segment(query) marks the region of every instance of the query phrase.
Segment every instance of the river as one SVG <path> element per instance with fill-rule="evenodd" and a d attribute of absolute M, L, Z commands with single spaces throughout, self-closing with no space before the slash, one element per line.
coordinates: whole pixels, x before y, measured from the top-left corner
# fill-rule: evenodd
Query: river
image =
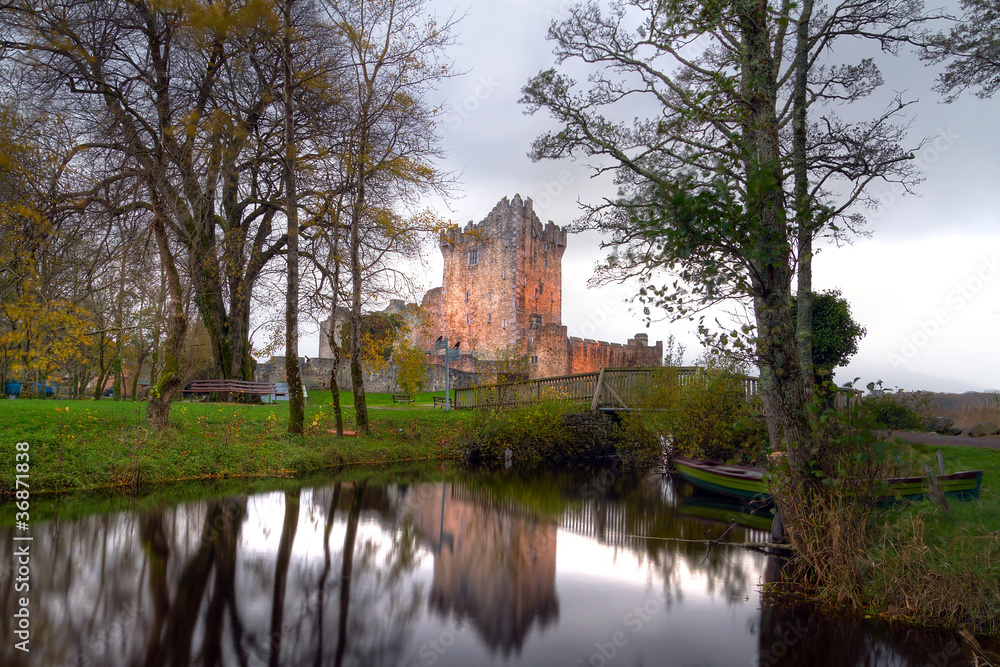
<path fill-rule="evenodd" d="M 148 505 L 76 516 L 39 521 L 31 525 L 30 655 L 15 649 L 11 613 L 0 618 L 2 666 L 218 665 L 453 666 L 497 665 L 550 667 L 803 665 L 942 666 L 971 664 L 972 652 L 958 635 L 889 628 L 865 619 L 829 617 L 813 611 L 771 605 L 762 597 L 761 584 L 773 578 L 781 563 L 773 556 L 736 545 L 699 543 L 709 537 L 731 543 L 765 542 L 769 537 L 757 518 L 748 526 L 732 524 L 733 511 L 693 492 L 686 484 L 660 475 L 628 476 L 612 468 L 577 467 L 556 472 L 428 470 L 358 475 L 250 493 Z M 11 567 L 0 576 L 3 610 L 13 609 L 18 595 Z M 14 562 L 13 529 L 1 527 L 0 552 L 4 563 Z"/>

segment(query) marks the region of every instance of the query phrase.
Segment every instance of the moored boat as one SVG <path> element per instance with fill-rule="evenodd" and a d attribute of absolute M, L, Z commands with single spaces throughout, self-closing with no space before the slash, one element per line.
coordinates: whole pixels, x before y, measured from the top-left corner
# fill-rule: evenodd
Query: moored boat
<path fill-rule="evenodd" d="M 735 524 L 762 531 L 771 531 L 774 514 L 773 504 L 770 500 L 760 503 L 696 489 L 692 495 L 682 499 L 678 507 L 678 512 L 682 515 L 729 524 Z"/>
<path fill-rule="evenodd" d="M 700 460 L 673 456 L 672 461 L 681 477 L 696 487 L 722 494 L 744 498 L 770 498 L 766 476 L 768 471 L 763 468 L 726 464 L 711 460 Z M 946 497 L 958 500 L 978 499 L 983 475 L 982 469 L 941 475 L 937 478 Z M 928 480 L 921 476 L 886 478 L 883 496 L 888 499 L 897 498 L 919 500 L 929 495 Z"/>

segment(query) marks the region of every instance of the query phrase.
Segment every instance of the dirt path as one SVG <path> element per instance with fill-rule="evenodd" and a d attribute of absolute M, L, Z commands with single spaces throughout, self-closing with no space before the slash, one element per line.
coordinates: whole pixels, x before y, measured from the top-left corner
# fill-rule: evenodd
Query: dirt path
<path fill-rule="evenodd" d="M 902 432 L 894 432 L 891 437 L 907 442 L 935 446 L 957 446 L 986 448 L 1000 450 L 1000 436 L 987 436 L 975 438 L 967 436 L 953 436 L 934 433 Z"/>

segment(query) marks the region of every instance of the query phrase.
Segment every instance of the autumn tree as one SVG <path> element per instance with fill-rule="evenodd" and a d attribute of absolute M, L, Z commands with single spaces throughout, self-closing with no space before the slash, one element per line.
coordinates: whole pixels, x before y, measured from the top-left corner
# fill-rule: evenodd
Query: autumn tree
<path fill-rule="evenodd" d="M 17 65 L 65 118 L 71 119 L 80 138 L 76 160 L 89 151 L 113 155 L 119 169 L 92 175 L 97 182 L 131 178 L 142 187 L 143 196 L 135 204 L 146 209 L 169 299 L 165 343 L 160 352 L 160 368 L 146 413 L 157 425 L 167 425 L 169 403 L 181 385 L 182 347 L 188 323 L 182 305 L 182 277 L 187 274 L 195 290 L 197 308 L 213 342 L 212 354 L 223 377 L 251 377 L 253 366 L 247 333 L 253 287 L 265 265 L 284 248 L 284 235 L 275 230 L 274 217 L 280 209 L 281 122 L 271 113 L 281 70 L 273 66 L 275 17 L 266 5 L 250 2 L 207 3 L 194 0 L 173 5 L 139 2 L 111 5 L 91 0 L 74 0 L 57 8 L 13 1 L 3 15 L 5 44 Z"/>
<path fill-rule="evenodd" d="M 454 21 L 450 18 L 441 24 L 427 13 L 425 0 L 327 0 L 322 4 L 345 51 L 345 109 L 337 129 L 341 138 L 335 146 L 346 196 L 330 216 L 347 231 L 343 256 L 350 283 L 351 373 L 358 430 L 368 432 L 369 422 L 361 361 L 363 356 L 362 309 L 366 294 L 365 239 L 396 238 L 412 224 L 413 216 L 399 211 L 414 203 L 419 194 L 444 186 L 445 178 L 432 164 L 441 153 L 434 124 L 438 112 L 424 97 L 436 82 L 449 75 L 449 67 L 442 59 Z"/>

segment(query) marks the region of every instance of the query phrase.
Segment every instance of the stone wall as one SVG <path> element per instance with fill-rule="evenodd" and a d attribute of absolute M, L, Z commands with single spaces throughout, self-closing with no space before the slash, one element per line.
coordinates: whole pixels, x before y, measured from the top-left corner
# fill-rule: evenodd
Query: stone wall
<path fill-rule="evenodd" d="M 303 385 L 307 390 L 328 390 L 330 386 L 330 374 L 333 367 L 333 359 L 311 359 L 300 358 L 300 369 Z M 364 373 L 365 391 L 375 393 L 397 393 L 401 391 L 397 381 L 398 369 L 394 364 L 389 364 L 385 370 L 374 372 L 368 371 Z M 261 382 L 286 382 L 284 357 L 273 357 L 270 361 L 258 364 L 254 380 Z M 494 377 L 487 373 L 450 368 L 451 389 L 473 386 L 482 382 L 491 382 Z M 445 388 L 445 373 L 443 365 L 426 364 L 426 376 L 423 391 L 434 392 L 443 392 Z M 353 391 L 349 360 L 342 360 L 337 374 L 340 390 Z"/>
<path fill-rule="evenodd" d="M 653 367 L 662 365 L 663 354 L 662 341 L 658 341 L 655 345 L 649 347 L 647 334 L 636 334 L 636 338 L 630 339 L 626 345 L 573 337 L 568 340 L 569 349 L 568 356 L 568 374 L 591 372 L 610 367 Z"/>
<path fill-rule="evenodd" d="M 567 327 L 559 324 L 543 324 L 539 327 L 529 329 L 528 336 L 527 353 L 529 357 L 531 378 L 563 376 L 570 374 L 569 368 Z"/>

